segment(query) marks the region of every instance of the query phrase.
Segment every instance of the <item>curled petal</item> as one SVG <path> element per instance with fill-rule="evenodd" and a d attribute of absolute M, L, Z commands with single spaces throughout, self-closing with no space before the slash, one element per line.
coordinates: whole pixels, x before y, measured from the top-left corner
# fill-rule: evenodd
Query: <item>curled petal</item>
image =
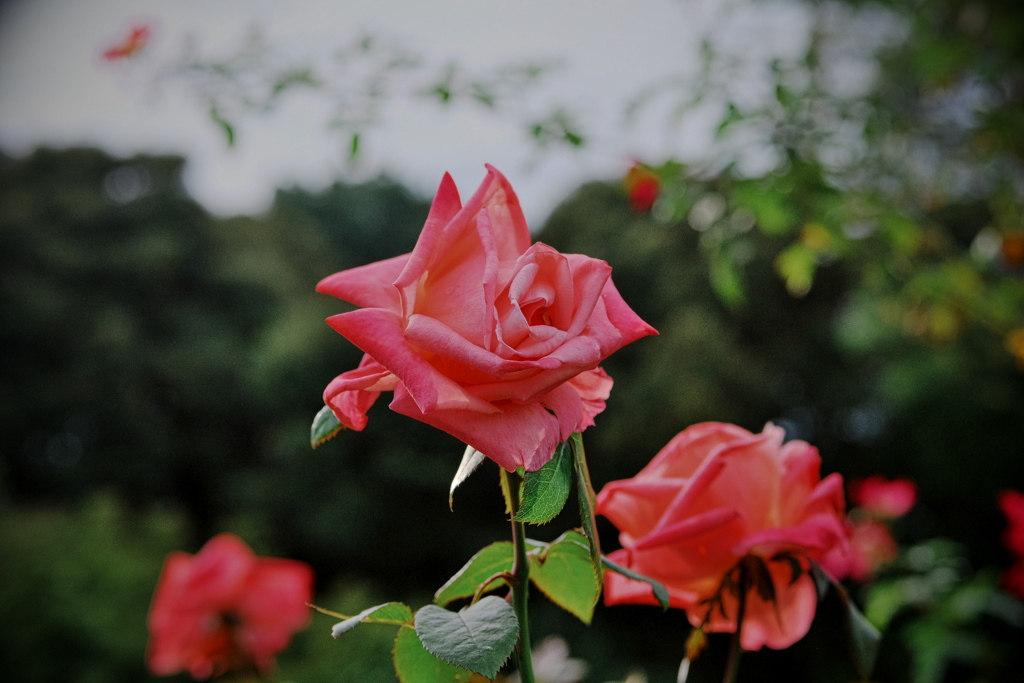
<path fill-rule="evenodd" d="M 389 311 L 369 308 L 336 315 L 328 319 L 328 323 L 395 375 L 408 391 L 422 411 L 458 409 L 486 413 L 498 413 L 498 409 L 468 392 L 459 384 L 441 373 L 413 349 L 405 338 L 399 316 Z"/>
<path fill-rule="evenodd" d="M 400 312 L 399 290 L 393 284 L 410 258 L 405 254 L 397 257 L 336 273 L 321 280 L 316 287 L 317 292 L 330 295 L 361 307 L 370 308 L 382 308 L 396 312 Z"/>
<path fill-rule="evenodd" d="M 324 393 L 324 400 L 341 423 L 349 428 L 359 432 L 367 425 L 367 413 L 382 391 L 392 391 L 398 379 L 378 363 L 370 356 L 365 354 L 358 368 L 338 376 L 329 384 Z"/>
<path fill-rule="evenodd" d="M 614 382 L 601 367 L 583 372 L 568 380 L 567 384 L 579 394 L 583 402 L 585 416 L 577 431 L 582 431 L 587 428 L 594 425 L 594 417 L 604 411 Z"/>

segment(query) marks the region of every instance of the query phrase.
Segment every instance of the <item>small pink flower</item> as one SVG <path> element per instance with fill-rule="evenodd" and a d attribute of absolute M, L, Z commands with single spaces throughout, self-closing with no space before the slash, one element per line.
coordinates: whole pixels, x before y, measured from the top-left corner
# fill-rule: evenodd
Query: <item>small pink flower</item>
<path fill-rule="evenodd" d="M 784 431 L 770 424 L 758 435 L 731 424 L 705 423 L 691 426 L 675 437 L 634 478 L 608 483 L 597 497 L 597 511 L 618 526 L 622 548 L 609 556 L 613 561 L 664 583 L 670 594 L 670 606 L 686 610 L 690 623 L 712 632 L 736 632 L 740 591 L 745 590 L 741 645 L 746 650 L 789 647 L 807 633 L 816 611 L 817 592 L 809 570 L 811 560 L 844 567 L 848 553 L 842 478 L 836 473 L 821 479 L 818 450 L 801 440 L 783 443 Z M 606 605 L 626 603 L 657 604 L 648 585 L 608 571 L 605 586 Z"/>
<path fill-rule="evenodd" d="M 850 501 L 872 517 L 883 519 L 895 519 L 903 516 L 915 505 L 917 493 L 916 485 L 913 481 L 906 479 L 895 479 L 890 481 L 878 474 L 864 479 L 855 480 L 850 483 Z"/>
<path fill-rule="evenodd" d="M 869 519 L 853 523 L 850 541 L 850 552 L 848 568 L 849 576 L 854 580 L 862 583 L 870 580 L 877 570 L 897 557 L 899 548 L 888 527 L 884 522 Z"/>
<path fill-rule="evenodd" d="M 103 52 L 103 58 L 108 61 L 117 61 L 127 59 L 132 57 L 139 53 L 147 44 L 151 36 L 151 28 L 147 25 L 137 25 L 132 27 L 127 35 L 117 44 L 107 49 Z"/>
<path fill-rule="evenodd" d="M 196 680 L 231 671 L 266 670 L 272 667 L 275 655 L 286 647 L 293 633 L 303 628 L 309 620 L 313 577 L 312 569 L 306 563 L 285 559 L 257 557 L 243 541 L 229 533 L 213 537 L 195 556 L 175 551 L 166 559 L 155 593 L 148 619 L 150 638 L 147 657 L 148 668 L 156 675 L 169 675 L 187 670 Z"/>
<path fill-rule="evenodd" d="M 593 418 L 604 409 L 613 381 L 598 365 L 610 354 L 655 330 L 636 315 L 623 300 L 610 279 L 611 269 L 606 262 L 580 255 L 564 254 L 531 239 L 519 202 L 508 181 L 491 166 L 480 188 L 463 206 L 451 176 L 444 176 L 415 249 L 409 254 L 333 274 L 317 284 L 317 290 L 361 307 L 357 310 L 330 317 L 327 323 L 365 352 L 359 367 L 336 377 L 324 391 L 324 402 L 344 426 L 357 430 L 365 428 L 368 410 L 383 391 L 395 392 L 390 409 L 446 431 L 511 471 L 520 466 L 531 472 L 546 464 L 561 441 L 593 424 Z"/>

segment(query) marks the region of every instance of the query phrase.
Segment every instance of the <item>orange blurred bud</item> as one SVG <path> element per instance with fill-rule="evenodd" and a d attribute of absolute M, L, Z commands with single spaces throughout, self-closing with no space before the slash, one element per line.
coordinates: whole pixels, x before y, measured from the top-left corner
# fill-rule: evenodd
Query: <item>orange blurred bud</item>
<path fill-rule="evenodd" d="M 648 213 L 660 194 L 661 184 L 660 180 L 656 174 L 640 163 L 635 163 L 627 173 L 624 179 L 624 183 L 628 199 L 635 210 L 641 213 Z"/>

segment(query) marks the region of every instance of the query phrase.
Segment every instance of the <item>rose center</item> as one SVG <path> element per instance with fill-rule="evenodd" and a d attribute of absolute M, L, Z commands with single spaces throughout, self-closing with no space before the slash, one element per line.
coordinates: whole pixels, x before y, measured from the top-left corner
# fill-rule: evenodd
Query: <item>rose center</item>
<path fill-rule="evenodd" d="M 541 306 L 534 310 L 529 320 L 529 325 L 534 326 L 542 325 L 551 326 L 552 322 L 547 306 Z"/>

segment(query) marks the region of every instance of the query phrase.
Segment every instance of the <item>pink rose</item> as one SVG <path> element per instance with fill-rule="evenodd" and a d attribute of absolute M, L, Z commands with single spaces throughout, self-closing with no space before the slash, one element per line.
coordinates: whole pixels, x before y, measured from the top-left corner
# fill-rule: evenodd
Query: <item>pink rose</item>
<path fill-rule="evenodd" d="M 150 670 L 157 675 L 169 675 L 187 670 L 197 680 L 231 671 L 266 670 L 272 667 L 274 656 L 286 647 L 293 633 L 303 628 L 309 620 L 313 577 L 312 569 L 306 563 L 285 559 L 256 557 L 243 541 L 229 533 L 213 537 L 195 556 L 180 552 L 171 553 L 165 562 L 155 593 L 148 619 L 150 634 L 147 661 Z"/>
<path fill-rule="evenodd" d="M 878 474 L 864 479 L 852 481 L 850 485 L 850 498 L 853 503 L 871 516 L 883 519 L 896 519 L 906 514 L 915 505 L 917 492 L 916 485 L 913 481 L 906 479 L 895 479 L 890 481 Z"/>
<path fill-rule="evenodd" d="M 855 521 L 852 525 L 850 540 L 849 577 L 858 582 L 865 582 L 871 579 L 877 570 L 897 557 L 899 548 L 888 527 L 884 522 L 871 519 Z"/>
<path fill-rule="evenodd" d="M 319 283 L 316 290 L 360 306 L 358 310 L 333 316 L 327 322 L 366 353 L 358 369 L 341 374 L 325 389 L 324 400 L 344 426 L 360 431 L 366 425 L 366 412 L 382 391 L 394 391 L 391 409 L 449 432 L 511 471 L 522 465 L 532 472 L 547 462 L 560 442 L 593 424 L 593 417 L 603 410 L 613 381 L 597 365 L 627 343 L 656 332 L 626 305 L 610 280 L 611 269 L 605 262 L 580 255 L 564 255 L 541 243 L 533 244 L 516 196 L 507 180 L 489 165 L 486 178 L 464 207 L 451 177 L 445 174 L 413 253 L 330 275 Z"/>
<path fill-rule="evenodd" d="M 671 606 L 686 610 L 690 623 L 712 632 L 736 632 L 740 587 L 745 586 L 745 605 L 740 645 L 747 650 L 790 647 L 808 631 L 816 610 L 817 592 L 809 570 L 811 560 L 831 562 L 848 555 L 842 478 L 836 473 L 820 479 L 818 450 L 802 441 L 783 443 L 784 431 L 770 424 L 758 435 L 731 424 L 703 423 L 689 427 L 674 438 L 634 478 L 608 483 L 597 497 L 597 509 L 619 528 L 622 548 L 609 556 L 613 561 L 662 582 L 669 591 Z M 605 602 L 610 605 L 626 603 L 657 604 L 648 585 L 608 571 L 605 583 Z"/>

